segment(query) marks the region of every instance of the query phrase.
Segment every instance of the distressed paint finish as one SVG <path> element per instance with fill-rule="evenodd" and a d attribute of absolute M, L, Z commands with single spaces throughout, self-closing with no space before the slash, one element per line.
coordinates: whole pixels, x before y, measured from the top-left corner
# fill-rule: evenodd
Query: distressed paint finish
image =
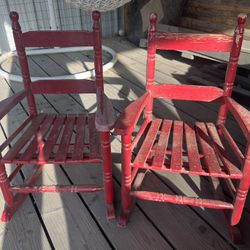
<path fill-rule="evenodd" d="M 126 225 L 134 198 L 146 200 L 204 207 L 231 211 L 231 219 L 229 223 L 232 227 L 239 222 L 244 205 L 250 182 L 250 112 L 230 98 L 235 77 L 242 41 L 246 16 L 241 13 L 238 17 L 238 23 L 233 37 L 221 35 L 205 35 L 168 33 L 162 34 L 156 34 L 156 15 L 152 14 L 150 18 L 150 24 L 148 36 L 148 46 L 147 69 L 146 90 L 145 94 L 136 100 L 127 107 L 118 119 L 115 126 L 116 133 L 122 136 L 122 210 L 120 221 L 121 225 Z M 155 84 L 154 80 L 155 68 L 155 54 L 157 49 L 188 50 L 225 51 L 230 52 L 230 59 L 225 79 L 225 85 L 224 90 L 214 87 L 167 84 Z M 184 174 L 192 174 L 211 177 L 214 181 L 224 177 L 235 198 L 230 202 L 225 202 L 224 198 L 205 199 L 171 195 L 164 193 L 160 193 L 138 190 L 143 178 L 139 169 L 145 173 L 149 170 L 159 170 Z M 209 122 L 197 122 L 192 124 L 181 121 L 173 121 L 156 118 L 152 120 L 152 104 L 154 98 L 164 98 L 178 100 L 211 102 L 217 100 L 221 101 L 217 124 Z M 235 118 L 248 141 L 247 152 L 243 154 L 225 127 L 224 123 L 228 110 Z M 139 118 L 144 113 L 145 119 L 134 140 L 132 136 Z M 235 163 L 231 155 L 229 155 L 224 144 L 225 139 L 231 148 L 233 153 L 239 161 Z M 137 149 L 135 159 L 131 157 L 134 149 L 141 139 L 141 145 Z M 235 188 L 231 179 L 237 179 L 240 184 Z M 135 181 L 139 175 L 139 184 Z"/>
<path fill-rule="evenodd" d="M 13 33 L 20 64 L 25 90 L 0 102 L 0 118 L 4 117 L 7 113 L 23 99 L 27 96 L 30 114 L 29 118 L 24 121 L 17 130 L 4 141 L 0 146 L 0 184 L 6 205 L 2 215 L 2 221 L 9 221 L 14 214 L 21 205 L 29 193 L 56 192 L 96 192 L 104 190 L 106 201 L 106 211 L 107 219 L 113 219 L 115 215 L 113 205 L 113 194 L 112 163 L 110 141 L 110 130 L 113 126 L 115 117 L 110 102 L 104 94 L 103 89 L 102 55 L 100 25 L 100 13 L 96 11 L 92 13 L 93 25 L 93 32 L 75 31 L 39 31 L 22 33 L 18 20 L 18 14 L 15 12 L 11 12 L 10 17 L 12 21 Z M 24 47 L 89 46 L 93 46 L 95 51 L 95 60 L 96 80 L 45 80 L 32 83 L 30 79 L 30 75 Z M 42 171 L 44 164 L 92 164 L 103 163 L 104 187 L 89 185 L 65 185 L 35 186 L 36 179 L 38 178 Z M 34 94 L 65 94 L 68 93 L 97 93 L 97 106 L 98 120 L 95 114 L 84 115 L 82 114 L 37 114 L 34 98 Z M 33 176 L 20 186 L 11 186 L 10 182 L 25 164 L 36 164 L 37 168 Z M 5 163 L 13 163 L 17 166 L 8 177 L 5 170 Z M 108 114 L 108 118 L 104 116 Z"/>

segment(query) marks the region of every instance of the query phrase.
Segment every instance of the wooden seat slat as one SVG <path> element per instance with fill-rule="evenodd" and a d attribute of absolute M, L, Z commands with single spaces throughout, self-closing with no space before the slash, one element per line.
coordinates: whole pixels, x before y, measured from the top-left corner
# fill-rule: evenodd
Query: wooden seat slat
<path fill-rule="evenodd" d="M 15 144 L 6 154 L 3 158 L 6 160 L 11 161 L 15 159 L 19 152 L 23 147 L 31 138 L 33 136 L 34 136 L 38 129 L 41 124 L 46 117 L 46 115 L 45 114 L 41 114 L 37 116 L 32 120 L 30 125 L 24 133 L 18 140 Z"/>
<path fill-rule="evenodd" d="M 54 122 L 53 127 L 49 136 L 46 142 L 42 152 L 43 156 L 39 155 L 39 159 L 41 160 L 42 156 L 45 161 L 49 160 L 51 153 L 55 145 L 64 123 L 64 121 L 66 117 L 66 115 L 58 115 L 55 121 Z"/>
<path fill-rule="evenodd" d="M 97 129 L 96 131 L 95 122 L 95 114 L 90 114 L 88 117 L 89 135 L 89 154 L 90 158 L 100 158 L 101 156 L 100 142 L 100 138 Z"/>
<path fill-rule="evenodd" d="M 211 174 L 215 173 L 220 174 L 221 172 L 220 164 L 219 163 L 216 155 L 214 151 L 212 145 L 211 147 L 211 142 L 209 137 L 205 123 L 204 123 L 199 122 L 195 123 L 197 135 L 198 135 L 199 140 L 204 156 L 205 161 L 207 166 L 207 171 Z"/>
<path fill-rule="evenodd" d="M 155 150 L 155 153 L 153 161 L 153 166 L 163 166 L 165 160 L 166 148 L 168 144 L 170 133 L 172 125 L 172 121 L 166 120 L 164 120 L 162 125 L 159 140 Z"/>
<path fill-rule="evenodd" d="M 74 116 L 76 115 L 68 115 L 65 121 L 64 128 L 62 136 L 58 150 L 56 154 L 55 159 L 57 161 L 65 161 L 66 159 L 69 148 L 70 141 L 72 136 L 75 122 L 76 117 Z"/>
<path fill-rule="evenodd" d="M 74 146 L 74 151 L 72 156 L 72 160 L 76 160 L 83 159 L 84 144 L 84 140 L 85 124 L 86 117 L 82 116 L 84 115 L 80 115 L 77 117 L 76 124 L 76 142 Z"/>
<path fill-rule="evenodd" d="M 172 147 L 171 151 L 172 151 L 171 157 L 171 161 L 170 166 L 172 170 L 176 171 L 181 169 L 183 164 L 182 157 L 183 136 L 183 122 L 181 121 L 174 121 L 173 130 L 173 138 Z"/>
<path fill-rule="evenodd" d="M 184 124 L 186 143 L 187 149 L 189 166 L 189 170 L 192 172 L 202 172 L 202 168 L 199 155 L 198 147 L 196 139 L 196 136 L 193 124 Z"/>
<path fill-rule="evenodd" d="M 240 170 L 236 167 L 230 159 L 228 154 L 225 149 L 222 143 L 219 135 L 217 129 L 213 123 L 207 123 L 206 126 L 207 124 L 208 131 L 213 141 L 215 150 L 219 156 L 222 161 L 224 166 L 226 169 L 228 174 L 232 177 L 242 176 L 242 174 Z"/>
<path fill-rule="evenodd" d="M 46 118 L 41 125 L 41 127 L 37 132 L 35 135 L 35 136 L 30 144 L 26 149 L 19 159 L 21 160 L 28 161 L 33 158 L 33 157 L 37 150 L 40 151 L 44 145 L 44 141 L 45 137 L 54 121 L 56 117 L 56 115 L 54 114 L 48 114 Z"/>
<path fill-rule="evenodd" d="M 149 155 L 155 140 L 161 124 L 161 120 L 159 119 L 155 119 L 151 122 L 149 130 L 145 139 L 142 145 L 138 154 L 133 163 L 134 168 L 135 167 L 139 167 L 144 165 Z"/>

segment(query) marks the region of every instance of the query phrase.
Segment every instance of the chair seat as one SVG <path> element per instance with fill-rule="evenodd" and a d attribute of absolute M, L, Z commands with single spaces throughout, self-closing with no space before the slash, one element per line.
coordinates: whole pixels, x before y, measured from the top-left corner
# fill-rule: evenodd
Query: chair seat
<path fill-rule="evenodd" d="M 235 165 L 233 160 L 225 149 L 223 142 L 217 127 L 212 123 L 208 123 L 198 122 L 194 124 L 186 123 L 181 121 L 177 121 L 154 119 L 149 125 L 148 129 L 138 153 L 133 162 L 132 166 L 136 168 L 143 168 L 190 174 L 196 174 L 206 176 L 218 177 L 235 179 L 239 179 L 242 177 L 242 173 Z"/>
<path fill-rule="evenodd" d="M 13 140 L 12 147 L 3 156 L 2 162 L 7 163 L 16 163 L 20 164 L 29 163 L 43 164 L 48 163 L 81 163 L 85 162 L 94 163 L 101 162 L 101 152 L 98 132 L 95 128 L 95 114 L 90 114 L 89 116 L 73 114 L 66 115 L 56 114 L 40 114 L 31 119 L 17 135 Z"/>

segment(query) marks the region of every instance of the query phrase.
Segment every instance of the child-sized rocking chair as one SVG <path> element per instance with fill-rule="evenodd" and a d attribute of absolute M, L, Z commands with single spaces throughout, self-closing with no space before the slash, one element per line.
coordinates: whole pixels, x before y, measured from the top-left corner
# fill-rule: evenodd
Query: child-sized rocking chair
<path fill-rule="evenodd" d="M 250 112 L 241 106 L 231 98 L 234 81 L 243 38 L 244 26 L 246 19 L 246 15 L 240 14 L 238 18 L 238 23 L 233 37 L 224 35 L 202 34 L 192 34 L 170 33 L 156 34 L 156 28 L 157 16 L 153 13 L 150 18 L 150 26 L 148 36 L 146 93 L 129 105 L 120 116 L 115 126 L 115 130 L 122 138 L 122 213 L 120 219 L 120 225 L 126 225 L 134 198 L 146 200 L 204 207 L 231 211 L 230 222 L 232 226 L 237 224 L 240 220 L 250 182 Z M 155 84 L 154 80 L 155 72 L 155 55 L 157 50 L 172 50 L 215 51 L 230 52 L 230 59 L 226 73 L 224 89 L 211 86 L 164 84 Z M 226 180 L 233 196 L 231 202 L 219 199 L 207 199 L 186 197 L 155 192 L 139 191 L 138 186 L 141 182 L 142 175 L 138 175 L 138 169 L 149 170 L 157 170 L 177 173 L 198 175 L 211 177 L 211 179 L 222 178 Z M 203 102 L 220 101 L 217 123 L 197 122 L 193 124 L 177 121 L 153 118 L 152 115 L 153 101 L 156 97 L 176 100 L 195 101 Z M 248 142 L 245 155 L 242 153 L 226 128 L 226 119 L 229 111 L 237 122 Z M 132 136 L 139 119 L 144 112 L 143 122 L 134 138 Z M 236 164 L 230 153 L 226 150 L 225 141 L 229 146 L 239 164 Z M 135 147 L 137 153 L 133 154 Z M 136 179 L 137 175 L 140 180 Z"/>
<path fill-rule="evenodd" d="M 22 33 L 18 20 L 19 18 L 17 12 L 11 12 L 10 16 L 12 23 L 13 33 L 22 74 L 24 87 L 23 91 L 0 102 L 0 120 L 15 106 L 26 97 L 29 109 L 29 116 L 11 136 L 4 142 L 0 145 L 0 183 L 2 191 L 6 204 L 2 217 L 2 221 L 9 221 L 18 208 L 23 202 L 29 193 L 46 192 L 94 192 L 103 190 L 103 186 L 91 185 L 73 185 L 35 186 L 35 181 L 41 172 L 43 164 L 83 164 L 87 165 L 94 164 L 103 164 L 104 188 L 108 219 L 114 218 L 113 199 L 112 167 L 110 141 L 110 129 L 113 125 L 115 120 L 114 112 L 111 104 L 104 93 L 102 65 L 102 56 L 100 22 L 100 13 L 96 11 L 92 12 L 93 26 L 93 32 L 81 31 L 34 31 Z M 44 80 L 31 82 L 25 47 L 72 47 L 74 46 L 93 46 L 94 51 L 95 69 L 96 80 Z M 97 112 L 88 115 L 78 114 L 52 114 L 38 113 L 36 108 L 34 95 L 39 94 L 69 94 L 71 93 L 96 93 L 97 99 Z M 36 164 L 37 168 L 33 176 L 20 186 L 15 186 L 11 185 L 11 181 L 19 171 L 26 164 Z M 8 177 L 5 168 L 6 163 L 16 164 L 16 168 Z"/>

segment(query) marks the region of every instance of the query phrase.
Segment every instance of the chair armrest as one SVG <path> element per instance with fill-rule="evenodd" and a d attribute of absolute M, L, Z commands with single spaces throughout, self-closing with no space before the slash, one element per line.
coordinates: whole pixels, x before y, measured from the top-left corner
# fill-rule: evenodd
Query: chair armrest
<path fill-rule="evenodd" d="M 96 96 L 97 94 L 97 109 L 95 119 L 95 125 L 97 130 L 101 132 L 106 132 L 113 128 L 116 120 L 116 116 L 112 104 L 108 98 L 101 89 L 97 89 Z"/>
<path fill-rule="evenodd" d="M 119 117 L 115 125 L 115 132 L 119 135 L 124 135 L 129 134 L 133 132 L 136 124 L 141 114 L 149 100 L 150 95 L 147 91 L 146 93 L 126 107 L 125 109 Z"/>
<path fill-rule="evenodd" d="M 250 112 L 245 108 L 229 97 L 224 97 L 225 102 L 229 110 L 234 117 L 238 123 L 243 132 L 247 139 L 248 140 L 250 140 Z"/>
<path fill-rule="evenodd" d="M 1 101 L 0 102 L 0 119 L 1 119 L 14 107 L 26 96 L 27 91 L 25 90 L 23 90 L 16 94 Z"/>

